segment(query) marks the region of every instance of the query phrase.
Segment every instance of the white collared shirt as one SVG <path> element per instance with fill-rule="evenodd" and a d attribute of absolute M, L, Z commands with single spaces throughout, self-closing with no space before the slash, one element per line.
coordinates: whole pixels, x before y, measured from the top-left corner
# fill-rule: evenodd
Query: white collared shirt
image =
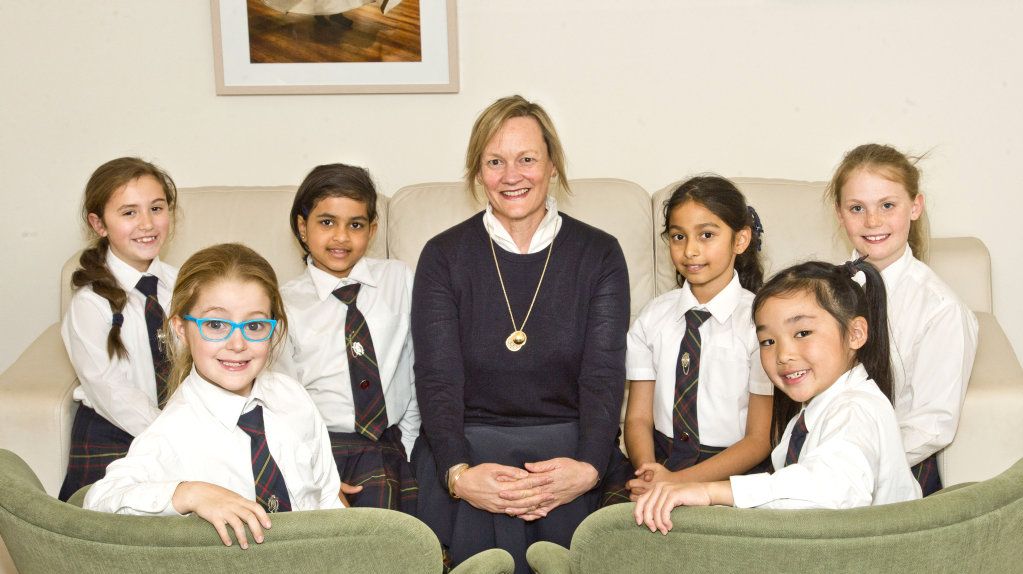
<path fill-rule="evenodd" d="M 535 253 L 547 248 L 553 241 L 561 227 L 562 219 L 557 209 L 557 204 L 553 195 L 549 193 L 545 201 L 546 212 L 537 229 L 532 236 L 527 254 Z M 520 253 L 519 248 L 509 233 L 493 214 L 492 206 L 488 203 L 483 217 L 484 227 L 497 246 L 511 253 Z"/>
<path fill-rule="evenodd" d="M 686 330 L 685 313 L 693 308 L 709 310 L 712 316 L 700 326 L 701 345 L 700 374 L 697 396 L 699 432 L 701 444 L 727 448 L 745 437 L 749 394 L 773 395 L 773 387 L 761 364 L 757 339 L 751 311 L 754 295 L 741 286 L 735 271 L 728 285 L 705 305 L 699 303 L 688 284 L 657 297 L 647 304 L 629 330 L 626 364 L 626 375 L 629 380 L 655 380 L 654 427 L 668 437 L 673 437 L 672 410 L 675 401 L 676 367 L 680 345 Z"/>
<path fill-rule="evenodd" d="M 347 306 L 331 294 L 345 284 L 362 283 L 356 305 L 366 319 L 374 344 L 385 400 L 389 425 L 399 425 L 407 455 L 411 454 L 413 445 L 419 433 L 420 417 L 414 389 L 413 356 L 410 319 L 413 272 L 404 262 L 363 257 L 355 265 L 346 279 L 339 279 L 315 267 L 310 260 L 305 273 L 285 285 L 281 290 L 289 322 L 287 340 L 283 352 L 272 368 L 293 377 L 304 385 L 319 409 L 330 432 L 355 432 L 355 410 L 344 335 Z"/>
<path fill-rule="evenodd" d="M 812 399 L 803 411 L 808 432 L 797 463 L 784 466 L 790 438 L 799 415 L 789 422 L 779 443 L 771 454 L 776 472 L 742 476 L 731 476 L 730 480 L 736 507 L 797 508 L 821 508 L 836 509 L 885 504 L 921 498 L 921 487 L 914 477 L 904 455 L 899 427 L 893 408 L 860 363 L 844 374 L 830 387 Z"/>
<path fill-rule="evenodd" d="M 978 323 L 976 317 L 953 291 L 925 264 L 916 259 L 908 245 L 903 255 L 881 272 L 886 287 L 891 340 L 894 403 L 909 464 L 914 465 L 950 444 L 955 435 L 978 344 Z"/>
<path fill-rule="evenodd" d="M 249 397 L 241 397 L 208 382 L 193 369 L 153 424 L 134 440 L 126 457 L 110 464 L 103 479 L 93 485 L 85 498 L 84 507 L 91 510 L 142 515 L 177 515 L 172 503 L 173 492 L 182 481 L 204 481 L 229 489 L 250 500 L 256 500 L 251 455 L 251 437 L 237 425 L 239 417 L 259 405 L 263 407 L 264 425 L 268 447 L 285 480 L 293 511 L 344 507 L 338 497 L 340 482 L 325 426 L 309 396 L 297 382 L 283 375 L 264 370 L 256 378 Z"/>
<path fill-rule="evenodd" d="M 132 436 L 137 436 L 161 414 L 157 404 L 155 374 L 145 318 L 145 296 L 134 287 L 143 275 L 157 276 L 157 298 L 166 313 L 169 308 L 171 296 L 178 270 L 155 258 L 145 273 L 140 272 L 118 258 L 108 249 L 105 263 L 119 285 L 127 294 L 127 302 L 122 312 L 121 338 L 128 354 L 126 358 L 111 358 L 107 351 L 107 340 L 112 324 L 113 315 L 108 301 L 94 292 L 91 286 L 76 289 L 62 322 L 61 335 L 80 384 L 74 391 L 73 398 L 80 401 Z"/>

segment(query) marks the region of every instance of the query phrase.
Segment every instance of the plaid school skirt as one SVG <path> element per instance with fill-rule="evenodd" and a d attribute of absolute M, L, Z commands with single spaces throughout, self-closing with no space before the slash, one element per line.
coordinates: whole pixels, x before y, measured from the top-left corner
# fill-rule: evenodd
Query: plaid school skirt
<path fill-rule="evenodd" d="M 937 458 L 937 453 L 930 456 L 911 468 L 911 471 L 921 486 L 923 496 L 925 497 L 942 489 L 943 485 L 938 471 Z"/>
<path fill-rule="evenodd" d="M 416 516 L 418 493 L 418 487 L 401 440 L 402 436 L 399 427 L 395 425 L 386 429 L 377 442 L 357 433 L 343 433 L 329 432 L 332 451 L 341 480 L 346 484 L 364 487 L 360 493 L 346 495 L 352 507 L 371 507 L 395 510 Z"/>
<path fill-rule="evenodd" d="M 60 500 L 67 501 L 76 491 L 85 486 L 93 484 L 104 477 L 106 468 L 112 462 L 125 456 L 134 437 L 111 423 L 86 405 L 80 404 L 73 423 L 67 473 L 58 496 Z"/>

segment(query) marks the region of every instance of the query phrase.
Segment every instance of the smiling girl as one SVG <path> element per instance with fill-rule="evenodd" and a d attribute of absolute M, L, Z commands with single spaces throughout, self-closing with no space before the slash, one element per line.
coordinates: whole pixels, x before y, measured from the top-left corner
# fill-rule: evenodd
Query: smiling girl
<path fill-rule="evenodd" d="M 884 284 L 876 268 L 861 259 L 841 266 L 809 261 L 778 273 L 758 293 L 753 305 L 761 361 L 773 384 L 785 394 L 775 396 L 772 419 L 773 465 L 777 472 L 731 477 L 728 481 L 689 483 L 657 483 L 638 500 L 634 515 L 637 522 L 663 534 L 672 528 L 671 511 L 676 506 L 732 505 L 738 507 L 801 508 L 843 508 L 890 503 L 920 498 L 920 490 L 904 457 L 898 425 L 890 400 L 891 385 Z M 851 278 L 861 272 L 867 277 L 865 290 Z"/>
<path fill-rule="evenodd" d="M 657 481 L 681 482 L 719 480 L 749 471 L 767 458 L 770 451 L 769 432 L 773 389 L 756 356 L 758 345 L 749 317 L 753 298 L 763 281 L 759 252 L 762 228 L 753 208 L 748 207 L 742 194 L 729 180 L 715 176 L 699 176 L 680 184 L 664 205 L 664 234 L 680 287 L 649 302 L 630 329 L 626 367 L 630 388 L 625 425 L 625 440 L 636 475 L 619 494 L 635 500 Z"/>
<path fill-rule="evenodd" d="M 169 364 L 157 337 L 178 270 L 159 260 L 159 252 L 171 231 L 176 203 L 176 186 L 169 176 L 157 166 L 137 158 L 125 157 L 106 162 L 94 171 L 85 188 L 82 215 L 94 239 L 80 257 L 80 267 L 71 278 L 75 290 L 62 324 L 61 334 L 80 384 L 74 391 L 74 399 L 80 402 L 72 428 L 71 446 L 67 473 L 59 495 L 65 501 L 77 490 L 100 479 L 109 463 L 125 455 L 134 436 L 142 432 L 158 415 L 164 401 Z"/>
<path fill-rule="evenodd" d="M 866 143 L 849 152 L 836 171 L 828 190 L 828 197 L 834 204 L 837 215 L 855 249 L 854 257 L 864 256 L 880 270 L 887 288 L 892 334 L 893 396 L 908 461 L 926 496 L 942 488 L 935 454 L 951 442 L 955 434 L 978 343 L 978 324 L 975 316 L 955 293 L 922 260 L 926 254 L 927 233 L 925 226 L 924 197 L 919 188 L 920 173 L 914 161 L 892 147 Z"/>
<path fill-rule="evenodd" d="M 294 379 L 264 370 L 286 330 L 286 318 L 275 275 L 267 261 L 246 246 L 224 243 L 198 251 L 183 264 L 170 307 L 174 368 L 168 383 L 170 398 L 163 412 L 132 444 L 127 456 L 110 465 L 104 478 L 92 486 L 85 499 L 85 508 L 109 512 L 145 515 L 173 515 L 194 513 L 213 524 L 225 545 L 232 545 L 230 531 L 243 549 L 248 547 L 246 526 L 257 543 L 264 541 L 263 529 L 271 528 L 269 512 L 344 507 L 339 497 L 341 483 L 332 459 L 326 428 L 311 398 Z"/>

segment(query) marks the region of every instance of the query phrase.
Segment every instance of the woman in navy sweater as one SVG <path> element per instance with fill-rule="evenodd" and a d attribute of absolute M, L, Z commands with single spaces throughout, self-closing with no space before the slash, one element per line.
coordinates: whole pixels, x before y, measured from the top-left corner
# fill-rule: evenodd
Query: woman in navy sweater
<path fill-rule="evenodd" d="M 413 292 L 412 319 L 417 394 L 422 416 L 422 433 L 412 455 L 420 486 L 420 517 L 436 531 L 454 565 L 482 550 L 500 546 L 516 558 L 516 572 L 529 572 L 524 553 L 531 542 L 547 540 L 568 546 L 576 526 L 600 504 L 601 487 L 608 475 L 629 471 L 617 444 L 629 313 L 628 273 L 622 250 L 614 237 L 559 212 L 550 187 L 567 188 L 563 151 L 551 120 L 540 106 L 516 95 L 496 101 L 477 118 L 466 153 L 466 183 L 472 194 L 483 188 L 488 204 L 486 210 L 429 240 L 419 259 Z"/>

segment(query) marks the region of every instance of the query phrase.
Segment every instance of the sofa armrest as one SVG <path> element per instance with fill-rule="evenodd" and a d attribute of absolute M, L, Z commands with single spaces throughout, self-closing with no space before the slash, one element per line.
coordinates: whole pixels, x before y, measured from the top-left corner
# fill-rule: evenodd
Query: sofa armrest
<path fill-rule="evenodd" d="M 572 574 L 571 557 L 569 550 L 557 544 L 545 541 L 541 541 L 532 544 L 527 551 L 527 560 L 533 571 L 537 574 Z"/>
<path fill-rule="evenodd" d="M 71 428 L 77 405 L 72 396 L 77 380 L 60 336 L 60 324 L 53 324 L 36 339 L 0 377 L 0 448 L 8 449 L 19 455 L 34 469 L 46 491 L 54 496 L 58 493 L 66 471 Z"/>
<path fill-rule="evenodd" d="M 1006 335 L 993 315 L 978 311 L 979 331 L 979 344 L 956 435 L 952 443 L 939 454 L 939 471 L 946 486 L 965 482 L 986 480 L 1006 470 L 1023 456 L 1023 370 Z"/>
<path fill-rule="evenodd" d="M 496 548 L 492 548 L 478 553 L 464 561 L 451 571 L 451 574 L 514 574 L 515 570 L 514 558 L 505 550 Z"/>

